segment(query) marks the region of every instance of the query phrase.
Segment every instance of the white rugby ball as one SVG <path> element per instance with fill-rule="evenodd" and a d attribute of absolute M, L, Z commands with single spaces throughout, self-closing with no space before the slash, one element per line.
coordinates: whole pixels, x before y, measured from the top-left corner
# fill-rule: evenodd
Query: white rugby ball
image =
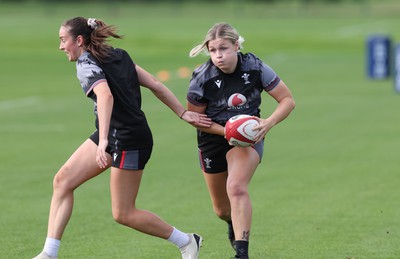
<path fill-rule="evenodd" d="M 236 115 L 228 120 L 225 126 L 225 137 L 228 141 L 230 145 L 242 147 L 247 147 L 252 145 L 255 143 L 254 138 L 258 131 L 253 128 L 259 125 L 258 121 L 249 115 Z"/>

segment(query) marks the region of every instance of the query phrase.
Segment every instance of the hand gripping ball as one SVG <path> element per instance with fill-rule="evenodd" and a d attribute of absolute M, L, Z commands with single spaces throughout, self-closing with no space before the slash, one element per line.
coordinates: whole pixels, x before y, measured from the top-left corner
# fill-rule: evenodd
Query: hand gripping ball
<path fill-rule="evenodd" d="M 253 128 L 259 125 L 258 121 L 249 115 L 236 115 L 228 120 L 225 126 L 225 137 L 228 141 L 230 145 L 242 147 L 246 147 L 250 146 L 254 144 L 254 138 L 258 131 Z"/>

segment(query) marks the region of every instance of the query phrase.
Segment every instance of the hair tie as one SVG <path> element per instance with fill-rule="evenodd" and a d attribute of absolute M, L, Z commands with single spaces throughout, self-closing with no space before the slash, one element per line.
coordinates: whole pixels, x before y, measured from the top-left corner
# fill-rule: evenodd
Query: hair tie
<path fill-rule="evenodd" d="M 96 23 L 96 19 L 94 18 L 88 18 L 87 23 L 87 24 L 90 28 L 94 30 L 98 28 L 98 24 Z"/>

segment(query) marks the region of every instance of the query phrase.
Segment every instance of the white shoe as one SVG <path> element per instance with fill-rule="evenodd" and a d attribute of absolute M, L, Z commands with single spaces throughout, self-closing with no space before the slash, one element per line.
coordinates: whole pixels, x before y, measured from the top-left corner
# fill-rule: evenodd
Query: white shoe
<path fill-rule="evenodd" d="M 44 251 L 43 250 L 40 254 L 33 258 L 34 259 L 57 259 L 57 257 L 50 256 Z"/>
<path fill-rule="evenodd" d="M 181 248 L 182 259 L 197 259 L 199 255 L 199 251 L 201 246 L 202 241 L 202 237 L 196 234 L 189 234 L 189 243 L 185 246 Z"/>

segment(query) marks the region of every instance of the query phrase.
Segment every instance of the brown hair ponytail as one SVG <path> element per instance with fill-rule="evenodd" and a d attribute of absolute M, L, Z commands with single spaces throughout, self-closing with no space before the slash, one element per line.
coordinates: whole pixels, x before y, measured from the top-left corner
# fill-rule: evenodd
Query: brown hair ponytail
<path fill-rule="evenodd" d="M 68 28 L 71 35 L 76 38 L 80 35 L 82 36 L 84 40 L 83 44 L 85 49 L 92 54 L 95 58 L 101 62 L 103 62 L 106 57 L 110 55 L 111 46 L 107 42 L 109 37 L 120 39 L 124 37 L 117 34 L 117 28 L 113 26 L 106 25 L 103 21 L 91 18 L 87 19 L 82 17 L 75 17 L 64 22 L 63 26 Z"/>

